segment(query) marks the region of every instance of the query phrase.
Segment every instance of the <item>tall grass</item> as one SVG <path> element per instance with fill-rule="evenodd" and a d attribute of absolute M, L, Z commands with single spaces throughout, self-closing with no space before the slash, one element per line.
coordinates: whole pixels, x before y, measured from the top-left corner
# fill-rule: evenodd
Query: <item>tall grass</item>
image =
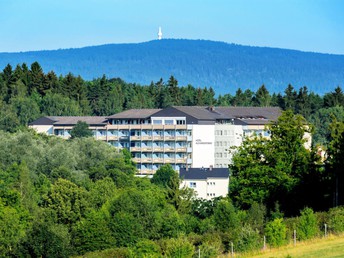
<path fill-rule="evenodd" d="M 267 248 L 264 250 L 254 252 L 246 253 L 234 253 L 233 257 L 238 258 L 302 258 L 323 258 L 344 257 L 344 234 L 340 235 L 330 235 L 325 238 L 317 238 L 310 240 L 299 242 L 297 242 L 295 246 L 291 244 L 277 248 Z M 220 255 L 219 258 L 228 258 L 232 257 L 232 254 Z"/>

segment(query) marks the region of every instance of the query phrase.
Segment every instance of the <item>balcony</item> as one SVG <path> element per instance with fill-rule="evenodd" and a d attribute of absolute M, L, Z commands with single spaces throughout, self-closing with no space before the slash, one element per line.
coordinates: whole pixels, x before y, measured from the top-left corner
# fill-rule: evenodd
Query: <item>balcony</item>
<path fill-rule="evenodd" d="M 130 136 L 130 140 L 133 141 L 140 141 L 141 140 L 141 136 L 133 135 L 135 136 Z"/>
<path fill-rule="evenodd" d="M 175 136 L 165 136 L 164 139 L 166 141 L 175 141 L 176 137 L 175 139 Z"/>
<path fill-rule="evenodd" d="M 166 163 L 175 163 L 175 159 L 173 158 L 165 158 L 164 161 Z"/>
<path fill-rule="evenodd" d="M 147 140 L 151 140 L 154 138 L 152 136 L 144 135 L 146 136 L 141 136 L 141 140 L 144 140 L 142 141 Z"/>
<path fill-rule="evenodd" d="M 176 163 L 186 163 L 187 162 L 187 158 L 176 158 L 175 162 L 176 160 Z"/>
<path fill-rule="evenodd" d="M 137 163 L 141 163 L 141 158 L 137 158 L 135 157 L 131 159 L 133 160 L 133 161 Z"/>
<path fill-rule="evenodd" d="M 148 175 L 156 173 L 155 172 L 155 170 L 149 169 L 143 169 L 139 170 L 139 173 L 142 174 L 147 174 Z"/>
<path fill-rule="evenodd" d="M 176 140 L 179 141 L 187 141 L 187 136 L 176 136 Z"/>
<path fill-rule="evenodd" d="M 153 151 L 156 152 L 163 152 L 164 150 L 164 148 L 159 146 L 155 146 L 154 148 L 153 146 Z"/>
<path fill-rule="evenodd" d="M 164 150 L 166 152 L 175 152 L 175 148 L 173 147 L 165 147 Z"/>
<path fill-rule="evenodd" d="M 164 159 L 162 158 L 153 158 L 153 163 L 163 163 L 164 161 Z"/>
<path fill-rule="evenodd" d="M 106 141 L 107 140 L 107 136 L 103 135 L 99 135 L 101 136 L 96 136 L 96 137 L 97 140 L 101 140 Z"/>
<path fill-rule="evenodd" d="M 149 157 L 141 157 L 141 163 L 152 163 L 153 159 Z"/>
<path fill-rule="evenodd" d="M 176 152 L 186 152 L 187 150 L 187 148 L 185 147 L 177 147 L 176 150 Z"/>
<path fill-rule="evenodd" d="M 162 140 L 160 141 L 164 140 L 164 137 L 159 135 L 154 135 L 153 138 L 153 140 Z"/>
<path fill-rule="evenodd" d="M 150 146 L 142 146 L 141 149 L 143 151 L 149 151 L 149 152 L 153 151 L 153 148 Z"/>
<path fill-rule="evenodd" d="M 107 139 L 108 141 L 113 140 L 118 140 L 118 136 L 113 135 L 109 136 L 108 134 Z"/>
<path fill-rule="evenodd" d="M 135 147 L 130 147 L 130 152 L 140 152 L 141 151 L 141 147 L 137 146 Z"/>

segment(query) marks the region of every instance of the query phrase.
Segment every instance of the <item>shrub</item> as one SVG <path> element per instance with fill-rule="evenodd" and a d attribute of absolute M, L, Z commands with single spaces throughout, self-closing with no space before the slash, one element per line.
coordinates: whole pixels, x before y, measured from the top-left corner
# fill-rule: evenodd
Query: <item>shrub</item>
<path fill-rule="evenodd" d="M 239 234 L 238 240 L 236 244 L 236 250 L 239 251 L 250 251 L 259 249 L 262 245 L 262 240 L 259 234 L 259 233 L 258 229 L 253 229 L 250 225 L 246 225 L 241 228 L 241 230 Z"/>
<path fill-rule="evenodd" d="M 311 208 L 305 208 L 305 209 L 301 211 L 301 215 L 299 218 L 297 225 L 297 235 L 299 240 L 303 240 L 315 237 L 318 234 L 319 230 L 317 225 L 317 221 L 316 216 Z"/>
<path fill-rule="evenodd" d="M 344 207 L 336 207 L 329 210 L 329 218 L 328 225 L 330 230 L 334 233 L 340 233 L 344 232 Z"/>
<path fill-rule="evenodd" d="M 182 258 L 191 258 L 194 254 L 194 247 L 186 238 L 182 237 L 175 239 L 174 238 L 170 239 L 167 239 L 161 242 L 161 248 L 163 251 L 164 257 L 173 258 L 179 257 Z"/>
<path fill-rule="evenodd" d="M 161 251 L 159 245 L 153 241 L 145 239 L 146 240 L 139 241 L 136 245 L 134 249 L 135 257 L 146 258 L 156 258 L 161 257 Z"/>
<path fill-rule="evenodd" d="M 277 218 L 272 221 L 267 223 L 265 228 L 265 232 L 267 240 L 267 242 L 271 245 L 269 246 L 275 247 L 283 245 L 285 242 L 286 236 L 286 232 L 287 230 L 282 218 Z"/>

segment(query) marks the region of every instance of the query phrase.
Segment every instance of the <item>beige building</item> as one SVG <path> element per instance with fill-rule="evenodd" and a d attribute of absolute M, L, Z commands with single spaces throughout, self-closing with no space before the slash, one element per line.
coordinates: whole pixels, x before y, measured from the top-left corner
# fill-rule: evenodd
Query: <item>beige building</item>
<path fill-rule="evenodd" d="M 239 146 L 245 136 L 250 136 L 255 133 L 269 137 L 269 133 L 263 128 L 270 122 L 276 120 L 281 113 L 280 109 L 276 107 L 211 107 L 189 106 L 175 106 L 163 109 L 132 109 L 105 117 L 80 117 L 51 116 L 41 117 L 28 125 L 39 132 L 62 137 L 68 140 L 71 131 L 78 121 L 83 121 L 88 124 L 96 139 L 104 141 L 117 148 L 125 148 L 129 149 L 137 165 L 138 173 L 145 175 L 153 174 L 162 164 L 170 164 L 177 171 L 185 167 L 195 168 L 200 167 L 227 168 L 231 161 L 231 156 L 229 149 L 233 146 Z"/>

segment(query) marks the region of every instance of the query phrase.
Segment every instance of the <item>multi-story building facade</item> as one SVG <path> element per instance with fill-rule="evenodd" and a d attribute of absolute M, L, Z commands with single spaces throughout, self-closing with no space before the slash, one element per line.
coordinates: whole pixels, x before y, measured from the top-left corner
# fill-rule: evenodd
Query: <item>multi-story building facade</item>
<path fill-rule="evenodd" d="M 175 106 L 163 109 L 132 109 L 107 117 L 43 117 L 33 122 L 29 126 L 41 132 L 66 138 L 70 137 L 70 131 L 79 120 L 88 123 L 96 139 L 105 141 L 118 148 L 126 148 L 130 150 L 137 165 L 138 172 L 142 174 L 153 174 L 162 164 L 171 164 L 175 170 L 188 167 L 204 167 L 227 168 L 231 160 L 230 147 L 240 145 L 244 137 L 256 133 L 268 136 L 268 132 L 264 130 L 266 124 L 277 119 L 281 112 L 279 108 L 271 107 L 204 107 Z"/>

